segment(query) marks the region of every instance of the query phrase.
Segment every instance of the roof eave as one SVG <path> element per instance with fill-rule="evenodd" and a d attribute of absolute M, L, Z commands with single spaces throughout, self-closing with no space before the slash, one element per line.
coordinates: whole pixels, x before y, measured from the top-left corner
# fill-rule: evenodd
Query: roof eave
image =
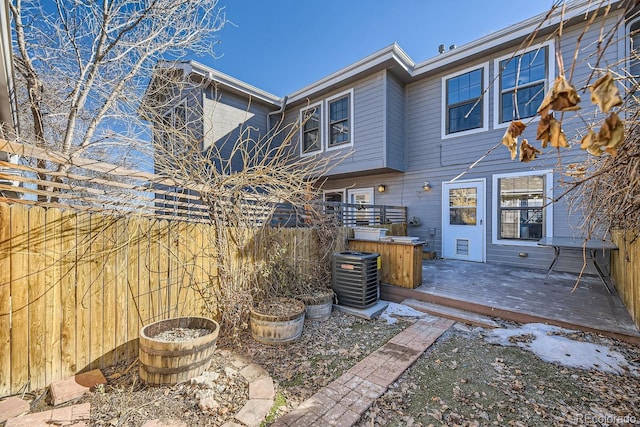
<path fill-rule="evenodd" d="M 548 17 L 548 12 L 540 14 L 509 27 L 495 32 L 476 40 L 437 56 L 416 64 L 413 74 L 415 78 L 423 74 L 452 64 L 481 53 L 506 45 L 510 42 L 526 37 L 536 31 L 541 32 L 558 25 L 562 21 L 568 21 L 584 15 L 587 20 L 586 14 L 601 8 L 601 2 L 585 1 L 567 2 L 567 6 L 563 13 L 561 6 Z M 612 4 L 620 3 L 622 0 L 613 0 Z"/>
<path fill-rule="evenodd" d="M 328 76 L 290 94 L 288 100 L 288 104 L 312 97 L 314 94 L 338 85 L 343 81 L 372 69 L 378 65 L 390 60 L 402 68 L 410 76 L 415 65 L 412 59 L 395 43 L 333 73 Z"/>
<path fill-rule="evenodd" d="M 282 102 L 282 98 L 265 91 L 240 80 L 192 60 L 185 61 L 160 61 L 156 66 L 160 68 L 169 69 L 181 69 L 185 76 L 194 75 L 198 75 L 211 82 L 225 87 L 233 91 L 274 106 L 275 107 L 280 107 Z"/>
<path fill-rule="evenodd" d="M 282 102 L 282 98 L 258 88 L 247 83 L 216 70 L 194 61 L 189 61 L 193 72 L 199 74 L 213 82 L 227 87 L 233 90 L 247 95 L 254 99 L 260 100 L 266 103 L 271 104 L 276 107 L 280 107 Z"/>

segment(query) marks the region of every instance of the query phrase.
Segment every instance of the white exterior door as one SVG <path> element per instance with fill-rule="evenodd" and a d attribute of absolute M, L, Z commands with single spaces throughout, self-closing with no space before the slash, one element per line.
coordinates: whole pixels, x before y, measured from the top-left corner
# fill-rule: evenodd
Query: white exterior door
<path fill-rule="evenodd" d="M 355 205 L 373 205 L 374 192 L 373 188 L 365 188 L 363 189 L 351 189 L 347 190 L 348 203 Z M 370 208 L 359 208 L 353 209 L 349 216 L 351 219 L 349 226 L 368 226 L 373 224 L 373 210 Z"/>
<path fill-rule="evenodd" d="M 485 262 L 485 180 L 467 181 L 449 183 L 443 183 L 443 198 L 442 211 L 443 224 L 442 231 L 443 257 L 447 258 L 481 262 Z"/>

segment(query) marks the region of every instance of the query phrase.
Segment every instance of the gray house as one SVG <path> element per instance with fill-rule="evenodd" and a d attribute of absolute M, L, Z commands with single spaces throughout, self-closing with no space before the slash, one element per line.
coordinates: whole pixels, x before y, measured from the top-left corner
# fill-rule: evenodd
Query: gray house
<path fill-rule="evenodd" d="M 183 71 L 194 83 L 189 94 L 203 106 L 200 128 L 204 148 L 232 138 L 249 125 L 265 136 L 279 123 L 305 122 L 298 134 L 300 156 L 344 155 L 342 161 L 331 170 L 322 188 L 325 200 L 349 203 L 406 206 L 410 220 L 409 234 L 421 238 L 441 257 L 471 261 L 546 267 L 553 257 L 553 249 L 536 245 L 539 238 L 551 236 L 582 237 L 579 215 L 564 198 L 559 203 L 548 203 L 567 189 L 566 165 L 583 161 L 588 155 L 578 147 L 585 117 L 595 117 L 597 112 L 584 88 L 598 76 L 593 63 L 636 72 L 634 64 L 626 64 L 640 20 L 625 19 L 625 11 L 616 2 L 605 18 L 598 17 L 585 33 L 586 20 L 599 11 L 597 1 L 568 2 L 564 15 L 562 46 L 555 36 L 561 19 L 558 12 L 548 19 L 542 14 L 459 47 L 453 47 L 430 59 L 416 63 L 396 44 L 386 47 L 326 77 L 284 97 L 276 96 L 195 62 L 164 64 Z M 559 74 L 558 56 L 567 67 L 575 62 L 571 79 L 582 97 L 580 114 L 564 113 L 563 128 L 569 140 L 579 142 L 568 149 L 545 148 L 535 161 L 519 162 L 500 142 L 511 121 L 518 119 L 527 125 L 522 137 L 540 149 L 540 143 L 536 140 L 537 108 Z M 574 270 L 582 265 L 581 258 L 564 257 L 557 269 Z M 597 50 L 599 36 L 615 31 L 606 50 Z"/>

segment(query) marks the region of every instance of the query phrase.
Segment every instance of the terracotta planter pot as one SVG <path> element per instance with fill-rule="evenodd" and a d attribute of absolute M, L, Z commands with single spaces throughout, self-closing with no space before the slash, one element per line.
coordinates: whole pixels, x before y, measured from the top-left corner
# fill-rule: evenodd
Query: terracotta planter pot
<path fill-rule="evenodd" d="M 251 309 L 250 314 L 250 325 L 252 336 L 255 340 L 264 344 L 273 345 L 285 344 L 294 342 L 300 338 L 303 329 L 305 316 L 305 307 L 304 303 L 298 300 L 290 298 L 274 298 L 263 301 Z"/>
<path fill-rule="evenodd" d="M 330 316 L 332 311 L 334 295 L 333 290 L 328 290 L 325 292 L 321 292 L 310 294 L 299 295 L 297 298 L 304 302 L 306 307 L 306 318 L 314 320 L 327 320 Z"/>

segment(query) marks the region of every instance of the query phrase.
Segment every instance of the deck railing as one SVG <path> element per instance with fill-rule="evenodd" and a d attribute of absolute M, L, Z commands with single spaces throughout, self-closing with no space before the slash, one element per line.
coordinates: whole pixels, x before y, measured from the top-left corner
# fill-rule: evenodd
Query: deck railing
<path fill-rule="evenodd" d="M 407 208 L 400 206 L 353 204 L 349 204 L 337 202 L 321 202 L 324 213 L 329 217 L 334 218 L 339 225 L 351 227 L 358 226 L 372 226 L 390 224 L 398 224 L 407 222 Z"/>

